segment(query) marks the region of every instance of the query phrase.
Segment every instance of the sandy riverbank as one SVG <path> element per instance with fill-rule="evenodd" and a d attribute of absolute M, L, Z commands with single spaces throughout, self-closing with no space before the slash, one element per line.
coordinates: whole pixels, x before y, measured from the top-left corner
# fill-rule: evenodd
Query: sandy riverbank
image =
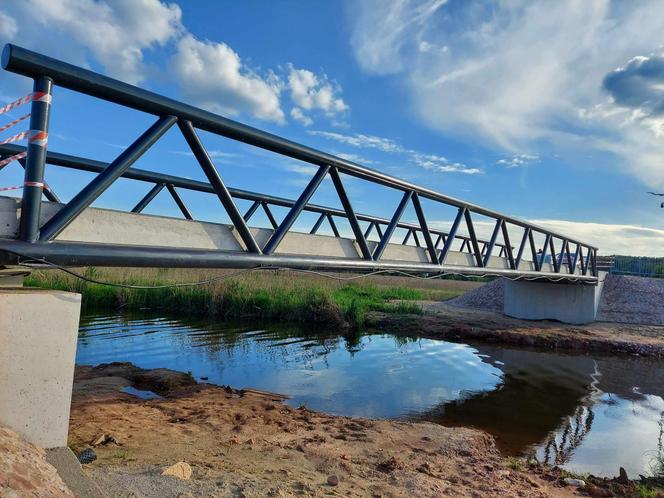
<path fill-rule="evenodd" d="M 98 367 L 77 367 L 71 416 L 70 445 L 79 451 L 106 433 L 115 441 L 95 448 L 99 459 L 83 469 L 109 496 L 185 496 L 313 496 L 388 497 L 473 496 L 569 497 L 582 495 L 577 489 L 563 485 L 561 472 L 507 459 L 498 452 L 491 436 L 480 431 L 462 428 L 450 428 L 428 423 L 407 423 L 384 420 L 354 419 L 317 413 L 303 408 L 295 409 L 283 404 L 278 396 L 196 383 L 189 375 L 166 370 L 141 370 L 129 364 L 114 364 Z M 162 469 L 179 461 L 187 462 L 194 471 L 190 481 L 161 475 Z M 164 398 L 147 400 L 122 392 L 125 386 L 158 392 Z M 627 493 L 631 488 L 615 483 L 604 484 L 618 493 Z"/>

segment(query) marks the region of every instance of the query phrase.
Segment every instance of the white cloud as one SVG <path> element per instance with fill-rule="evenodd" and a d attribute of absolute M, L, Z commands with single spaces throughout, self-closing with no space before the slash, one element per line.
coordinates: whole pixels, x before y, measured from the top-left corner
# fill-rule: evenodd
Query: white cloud
<path fill-rule="evenodd" d="M 295 163 L 287 163 L 284 167 L 285 170 L 294 173 L 301 175 L 304 175 L 308 177 L 312 177 L 315 175 L 319 168 L 315 166 L 307 164 Z"/>
<path fill-rule="evenodd" d="M 321 111 L 329 117 L 347 111 L 348 107 L 342 98 L 337 95 L 341 92 L 340 86 L 330 82 L 325 74 L 317 75 L 307 69 L 298 69 L 289 63 L 288 84 L 291 98 L 296 106 L 291 112 L 292 117 L 306 125 L 313 123 L 310 117 L 306 116 L 303 111 Z"/>
<path fill-rule="evenodd" d="M 525 166 L 534 161 L 539 160 L 539 156 L 531 154 L 517 154 L 508 159 L 501 159 L 495 162 L 496 164 L 504 166 L 508 168 L 513 168 Z"/>
<path fill-rule="evenodd" d="M 482 170 L 478 168 L 472 168 L 460 163 L 451 163 L 446 157 L 428 154 L 422 154 L 411 150 L 409 153 L 413 162 L 424 169 L 432 171 L 446 173 L 460 173 L 472 175 L 477 174 L 481 174 Z"/>
<path fill-rule="evenodd" d="M 378 162 L 374 160 L 367 158 L 363 156 L 351 153 L 345 153 L 335 152 L 334 154 L 339 157 L 348 161 L 349 161 L 364 165 L 368 165 L 377 164 Z"/>
<path fill-rule="evenodd" d="M 178 36 L 182 29 L 181 20 L 181 10 L 177 4 L 163 3 L 157 0 L 116 0 L 112 2 L 87 0 L 26 0 L 13 5 L 26 22 L 37 23 L 42 31 L 47 30 L 66 35 L 91 52 L 110 74 L 131 83 L 137 83 L 145 78 L 145 70 L 143 62 L 144 51 L 159 45 L 163 45 Z"/>
<path fill-rule="evenodd" d="M 664 256 L 664 230 L 645 227 L 637 225 L 575 222 L 560 220 L 530 220 L 534 223 L 549 229 L 572 237 L 576 237 L 582 241 L 598 247 L 600 254 L 605 255 L 615 254 L 622 255 L 644 256 L 659 257 Z"/>
<path fill-rule="evenodd" d="M 284 122 L 284 114 L 280 105 L 280 83 L 269 77 L 264 79 L 259 76 L 243 63 L 239 55 L 226 44 L 208 41 L 201 41 L 190 35 L 186 35 L 178 43 L 178 48 L 171 62 L 172 69 L 181 85 L 183 93 L 197 104 L 217 112 L 235 115 L 241 112 L 249 112 L 258 118 L 278 122 Z"/>
<path fill-rule="evenodd" d="M 313 120 L 308 116 L 304 114 L 300 108 L 295 107 L 291 109 L 290 114 L 293 119 L 301 123 L 305 126 L 309 126 L 313 124 Z"/>
<path fill-rule="evenodd" d="M 501 2 L 470 0 L 453 4 L 431 0 L 367 0 L 359 9 L 353 8 L 352 44 L 359 66 L 372 74 L 393 74 L 405 85 L 416 113 L 430 127 L 475 143 L 480 138 L 500 151 L 515 154 L 520 151 L 546 148 L 567 149 L 581 157 L 597 151 L 614 154 L 613 165 L 654 186 L 664 186 L 664 151 L 664 123 L 634 119 L 631 109 L 612 114 L 592 112 L 598 105 L 609 111 L 614 107 L 602 85 L 605 76 L 618 68 L 635 69 L 634 56 L 648 57 L 661 43 L 661 34 L 664 29 L 664 4 L 657 0 L 645 0 L 635 5 L 616 0 L 539 2 L 520 0 Z M 646 87 L 657 92 L 661 102 L 662 86 L 658 84 Z M 631 70 L 634 82 L 643 75 Z"/>
<path fill-rule="evenodd" d="M 16 20 L 12 17 L 4 12 L 0 11 L 0 38 L 3 38 L 7 40 L 12 40 L 18 31 L 18 26 Z"/>
<path fill-rule="evenodd" d="M 165 69 L 188 101 L 216 112 L 235 116 L 245 112 L 259 119 L 280 123 L 286 122 L 281 100 L 282 89 L 288 89 L 295 106 L 289 111 L 293 119 L 306 125 L 313 123 L 310 113 L 320 113 L 332 119 L 347 111 L 348 107 L 340 95 L 342 88 L 323 73 L 317 74 L 289 63 L 261 74 L 243 60 L 239 54 L 225 43 L 199 39 L 182 24 L 182 12 L 177 3 L 157 0 L 23 0 L 19 2 L 2 2 L 0 13 L 0 38 L 13 39 L 20 28 L 22 45 L 81 66 L 101 65 L 105 73 L 133 84 L 140 83 L 164 68 L 151 66 L 144 61 L 150 50 L 164 47 L 169 64 Z M 2 81 L 4 90 L 16 83 L 6 84 Z"/>
<path fill-rule="evenodd" d="M 384 152 L 402 152 L 405 150 L 393 141 L 389 139 L 380 137 L 361 134 L 355 134 L 351 135 L 334 132 L 320 131 L 316 130 L 314 131 L 309 131 L 308 133 L 315 136 L 319 136 L 352 146 L 357 147 L 378 149 Z"/>
<path fill-rule="evenodd" d="M 377 149 L 386 153 L 395 153 L 405 155 L 410 163 L 427 170 L 442 173 L 460 173 L 473 175 L 484 173 L 481 169 L 467 166 L 457 162 L 451 162 L 445 157 L 437 155 L 423 153 L 415 150 L 406 148 L 390 139 L 382 137 L 360 134 L 355 134 L 351 135 L 317 130 L 308 131 L 309 134 L 336 141 L 340 143 L 360 148 Z"/>
<path fill-rule="evenodd" d="M 405 67 L 406 63 L 402 56 L 405 45 L 415 41 L 420 48 L 420 32 L 440 7 L 445 4 L 448 0 L 426 0 L 417 2 L 398 0 L 389 1 L 385 0 L 373 0 L 352 4 L 352 20 L 356 23 L 351 35 L 351 43 L 354 48 L 359 65 L 368 71 L 378 74 L 389 74 L 401 71 Z M 423 52 L 427 52 L 432 44 L 424 39 Z"/>

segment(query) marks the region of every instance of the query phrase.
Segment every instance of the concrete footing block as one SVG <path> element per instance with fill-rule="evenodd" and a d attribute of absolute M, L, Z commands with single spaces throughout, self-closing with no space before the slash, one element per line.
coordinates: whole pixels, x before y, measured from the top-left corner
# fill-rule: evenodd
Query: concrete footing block
<path fill-rule="evenodd" d="M 10 427 L 28 441 L 44 448 L 63 447 L 67 445 L 68 429 L 80 312 L 81 298 L 80 294 L 58 291 L 22 288 L 0 288 L 0 423 Z"/>
<path fill-rule="evenodd" d="M 600 272 L 598 286 L 576 284 L 504 280 L 504 314 L 511 317 L 532 320 L 539 320 L 548 319 L 570 324 L 584 324 L 594 322 L 596 317 L 606 273 Z"/>

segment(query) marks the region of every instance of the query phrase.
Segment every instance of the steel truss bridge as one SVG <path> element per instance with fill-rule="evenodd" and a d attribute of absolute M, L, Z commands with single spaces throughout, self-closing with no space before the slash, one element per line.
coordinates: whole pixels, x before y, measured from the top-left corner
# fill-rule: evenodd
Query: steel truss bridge
<path fill-rule="evenodd" d="M 278 267 L 284 268 L 357 272 L 396 271 L 433 276 L 454 273 L 472 276 L 488 274 L 506 277 L 597 284 L 596 247 L 533 224 L 431 190 L 157 94 L 45 56 L 8 43 L 1 56 L 3 69 L 34 79 L 27 148 L 11 144 L 0 145 L 1 158 L 18 160 L 25 170 L 22 199 L 0 197 L 0 264 L 8 266 L 38 260 L 65 266 L 95 266 L 233 268 Z M 46 150 L 52 89 L 54 85 L 156 116 L 156 121 L 111 163 Z M 196 131 L 202 130 L 317 166 L 317 170 L 296 200 L 227 187 Z M 205 182 L 136 168 L 131 166 L 174 125 L 178 127 L 209 182 Z M 402 198 L 390 219 L 355 212 L 344 185 L 344 177 L 351 177 L 399 192 Z M 124 213 L 90 207 L 120 177 L 152 185 L 146 195 Z M 223 224 L 194 221 L 177 189 L 215 194 L 232 223 Z M 61 201 L 54 190 L 45 186 L 46 165 L 95 173 L 96 177 L 66 202 Z M 164 188 L 173 197 L 185 220 L 140 214 Z M 449 230 L 443 231 L 429 226 L 422 200 L 447 205 L 457 210 Z M 310 200 L 325 178 L 330 176 L 343 209 L 313 204 Z M 294 225 L 302 211 L 319 215 L 309 233 L 295 232 Z M 493 227 L 488 240 L 476 236 L 477 217 L 491 218 Z M 271 226 L 266 228 L 248 226 L 258 209 L 263 210 Z M 343 219 L 352 228 L 352 237 L 343 237 L 336 224 Z M 401 220 L 409 204 L 415 209 L 416 223 Z M 279 222 L 273 212 L 275 206 L 287 208 L 287 214 Z M 323 223 L 329 224 L 334 237 L 317 234 Z M 238 208 L 238 200 L 252 203 L 244 214 Z M 394 241 L 396 229 L 406 232 L 404 240 Z"/>

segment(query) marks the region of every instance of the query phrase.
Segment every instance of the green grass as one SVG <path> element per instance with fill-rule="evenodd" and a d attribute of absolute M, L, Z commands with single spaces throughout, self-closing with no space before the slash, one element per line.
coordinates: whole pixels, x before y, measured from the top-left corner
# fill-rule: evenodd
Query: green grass
<path fill-rule="evenodd" d="M 658 490 L 646 484 L 636 483 L 636 488 L 639 498 L 654 498 L 659 492 Z"/>
<path fill-rule="evenodd" d="M 230 276 L 230 272 L 212 271 L 141 269 L 104 269 L 88 268 L 80 271 L 90 278 L 126 284 L 151 286 L 203 280 L 218 276 L 222 279 L 196 287 L 173 287 L 158 289 L 129 289 L 91 283 L 57 271 L 38 271 L 26 278 L 25 285 L 29 286 L 62 290 L 81 293 L 84 310 L 112 310 L 123 309 L 129 311 L 148 309 L 233 320 L 252 319 L 325 323 L 332 325 L 349 325 L 357 328 L 364 326 L 367 313 L 377 311 L 388 313 L 417 314 L 422 313 L 421 306 L 414 301 L 448 299 L 461 294 L 463 290 L 449 283 L 441 282 L 439 288 L 413 288 L 395 284 L 390 280 L 355 281 L 346 283 L 321 277 L 305 275 L 284 271 L 247 273 L 239 276 Z"/>

